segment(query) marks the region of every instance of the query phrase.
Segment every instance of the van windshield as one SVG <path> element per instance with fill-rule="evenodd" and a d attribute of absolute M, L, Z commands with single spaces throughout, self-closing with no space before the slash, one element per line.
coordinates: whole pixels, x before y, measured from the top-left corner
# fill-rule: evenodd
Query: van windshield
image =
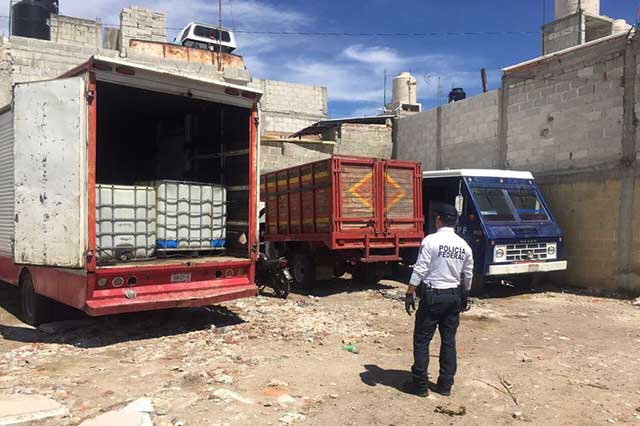
<path fill-rule="evenodd" d="M 502 189 L 496 189 L 474 188 L 473 193 L 484 221 L 491 222 L 514 221 L 515 217 Z"/>
<path fill-rule="evenodd" d="M 550 219 L 545 209 L 535 191 L 527 189 L 510 189 L 508 193 L 521 220 L 526 221 L 545 221 Z"/>

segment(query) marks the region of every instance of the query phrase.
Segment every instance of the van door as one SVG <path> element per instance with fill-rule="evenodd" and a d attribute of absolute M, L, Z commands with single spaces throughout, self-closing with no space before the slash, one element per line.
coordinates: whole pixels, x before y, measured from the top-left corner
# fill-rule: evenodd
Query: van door
<path fill-rule="evenodd" d="M 80 77 L 67 79 L 19 84 L 14 88 L 15 171 L 15 203 L 14 258 L 16 263 L 23 264 L 78 268 L 84 267 L 87 243 L 87 103 L 85 95 L 86 81 Z"/>

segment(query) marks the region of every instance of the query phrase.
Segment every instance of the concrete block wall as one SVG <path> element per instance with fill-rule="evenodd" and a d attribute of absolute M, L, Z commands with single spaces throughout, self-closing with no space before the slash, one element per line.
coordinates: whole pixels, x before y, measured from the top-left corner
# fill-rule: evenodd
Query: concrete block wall
<path fill-rule="evenodd" d="M 341 124 L 339 134 L 339 141 L 335 153 L 337 154 L 362 156 L 391 159 L 393 147 L 392 128 L 391 124 L 387 125 L 346 124 L 345 124 Z"/>
<path fill-rule="evenodd" d="M 534 72 L 528 69 L 507 75 L 504 84 L 508 86 L 507 119 L 508 126 L 507 137 L 506 164 L 508 168 L 529 170 L 536 172 L 582 168 L 619 161 L 621 155 L 620 144 L 622 136 L 623 104 L 624 89 L 620 82 L 623 73 L 625 38 L 621 37 L 607 43 L 603 43 L 563 55 L 562 60 L 553 60 L 537 66 Z"/>
<path fill-rule="evenodd" d="M 506 71 L 501 91 L 495 95 L 487 95 L 485 106 L 462 113 L 463 102 L 398 120 L 396 132 L 396 157 L 402 159 L 421 159 L 425 168 L 484 167 L 496 158 L 495 167 L 533 171 L 553 212 L 565 233 L 565 255 L 569 263 L 568 271 L 555 277 L 560 283 L 587 287 L 616 289 L 640 295 L 640 136 L 637 117 L 640 110 L 640 34 L 631 41 L 624 35 L 594 42 L 577 49 L 537 60 Z M 480 123 L 489 118 L 492 127 L 497 123 L 497 137 L 486 134 L 484 138 L 475 130 L 469 133 L 469 138 L 479 143 L 458 151 L 456 141 L 460 138 L 456 124 L 463 122 Z M 451 106 L 458 116 L 449 116 Z M 464 102 L 475 102 L 473 97 Z"/>
<path fill-rule="evenodd" d="M 464 168 L 487 168 L 496 167 L 498 160 L 497 151 L 498 141 L 499 103 L 500 91 L 492 91 L 468 99 L 443 106 L 441 114 L 441 168 L 449 169 Z"/>
<path fill-rule="evenodd" d="M 396 157 L 402 159 L 416 159 L 422 162 L 424 170 L 467 168 L 490 168 L 498 165 L 498 142 L 500 107 L 500 91 L 493 91 L 398 120 L 396 124 Z"/>
<path fill-rule="evenodd" d="M 543 28 L 543 53 L 544 55 L 560 51 L 578 45 L 581 28 L 580 15 L 578 14 L 573 14 L 545 25 Z"/>
<path fill-rule="evenodd" d="M 436 109 L 432 109 L 410 116 L 402 118 L 396 121 L 394 155 L 395 158 L 406 160 L 413 160 L 421 162 L 424 170 L 436 170 L 438 166 L 437 158 L 439 149 L 438 134 L 439 114 L 441 112 Z"/>
<path fill-rule="evenodd" d="M 293 133 L 318 121 L 327 119 L 328 115 L 327 87 L 314 86 L 271 80 L 254 79 L 249 85 L 262 90 L 264 94 L 261 103 L 262 113 L 262 128 L 264 132 L 268 131 Z"/>
<path fill-rule="evenodd" d="M 96 21 L 70 17 L 66 16 L 53 14 L 51 17 L 51 41 L 59 43 L 76 45 L 88 47 L 93 47 L 97 48 L 102 46 L 102 25 L 100 21 Z"/>
<path fill-rule="evenodd" d="M 336 146 L 332 144 L 310 143 L 297 143 L 273 141 L 262 141 L 260 149 L 260 153 L 261 173 L 270 172 L 297 165 L 320 160 L 330 157 L 334 152 Z"/>
<path fill-rule="evenodd" d="M 159 12 L 137 6 L 133 6 L 122 10 L 120 15 L 121 31 L 121 41 L 120 46 L 125 50 L 129 45 L 129 41 L 132 39 L 160 42 L 166 42 L 166 16 Z"/>
<path fill-rule="evenodd" d="M 68 44 L 64 44 L 34 39 L 18 37 L 14 36 L 6 47 L 12 59 L 12 79 L 13 83 L 54 78 L 87 61 L 90 56 L 97 54 L 113 57 L 117 57 L 119 52 Z"/>
<path fill-rule="evenodd" d="M 0 36 L 0 108 L 11 103 L 11 99 L 12 93 L 11 94 L 12 79 L 13 61 L 9 47 L 8 39 L 1 35 Z"/>

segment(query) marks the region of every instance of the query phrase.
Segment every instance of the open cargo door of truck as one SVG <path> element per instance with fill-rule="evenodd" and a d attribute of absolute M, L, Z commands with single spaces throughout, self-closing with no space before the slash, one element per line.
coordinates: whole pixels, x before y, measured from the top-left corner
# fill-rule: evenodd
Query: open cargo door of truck
<path fill-rule="evenodd" d="M 384 201 L 385 232 L 398 231 L 421 231 L 423 222 L 421 205 L 422 183 L 421 169 L 420 164 L 390 160 L 383 160 L 383 179 Z"/>
<path fill-rule="evenodd" d="M 347 158 L 337 157 L 333 159 L 335 163 L 334 167 L 339 173 L 340 178 L 339 182 L 340 186 L 337 210 L 340 216 L 337 220 L 340 232 L 346 232 L 367 230 L 374 231 L 379 228 L 379 199 L 376 193 L 378 181 L 376 160 L 367 158 Z"/>
<path fill-rule="evenodd" d="M 14 122 L 15 138 L 15 210 L 14 257 L 16 263 L 23 264 L 78 268 L 84 267 L 87 242 L 87 101 L 85 95 L 86 84 L 83 77 L 19 84 L 15 88 Z"/>

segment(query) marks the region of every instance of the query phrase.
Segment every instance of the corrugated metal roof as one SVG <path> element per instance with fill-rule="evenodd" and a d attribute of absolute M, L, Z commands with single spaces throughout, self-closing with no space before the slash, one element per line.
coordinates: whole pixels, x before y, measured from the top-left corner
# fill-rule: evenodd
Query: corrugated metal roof
<path fill-rule="evenodd" d="M 355 117 L 335 119 L 318 121 L 312 125 L 298 131 L 289 137 L 294 138 L 306 135 L 316 134 L 325 129 L 333 127 L 342 124 L 372 124 L 385 125 L 387 120 L 396 118 L 394 115 L 379 115 L 381 116 L 361 117 Z"/>

